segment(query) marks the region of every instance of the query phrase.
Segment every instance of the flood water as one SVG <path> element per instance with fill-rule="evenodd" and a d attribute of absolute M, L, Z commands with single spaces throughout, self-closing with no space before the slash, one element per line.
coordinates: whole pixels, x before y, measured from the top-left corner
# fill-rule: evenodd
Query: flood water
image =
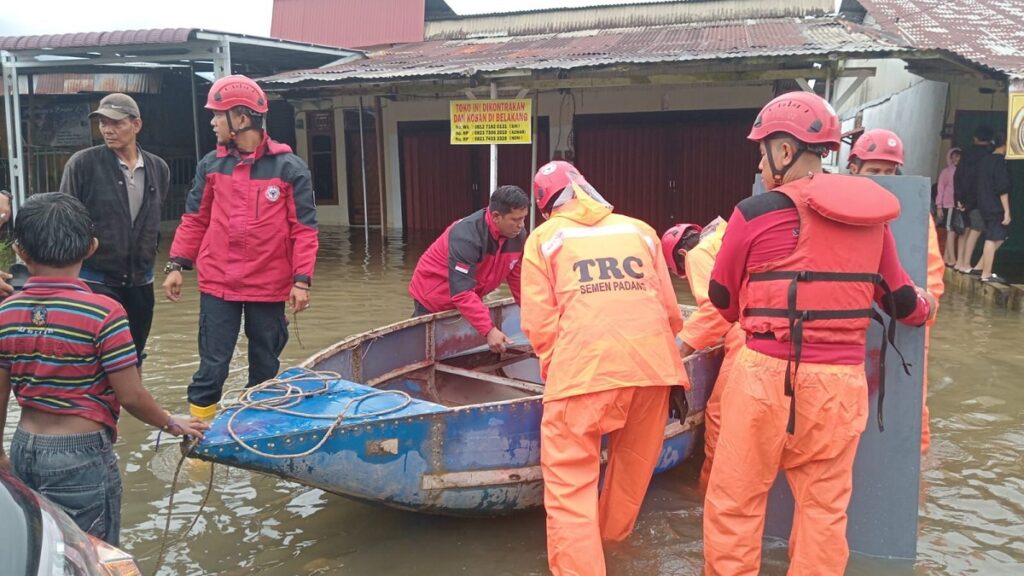
<path fill-rule="evenodd" d="M 472 520 L 425 516 L 366 505 L 272 477 L 217 466 L 212 495 L 192 532 L 170 546 L 160 574 L 389 575 L 451 574 L 522 575 L 547 574 L 543 511 L 503 518 Z M 1024 365 L 1024 347 L 1018 345 L 1024 323 L 1019 313 L 983 310 L 954 295 L 944 296 L 938 322 L 932 333 L 930 368 L 931 451 L 923 463 L 924 489 L 916 563 L 894 563 L 852 557 L 847 574 L 865 575 L 954 574 L 1024 574 L 1024 395 L 1020 388 Z M 405 289 L 417 258 L 431 239 L 372 238 L 368 249 L 361 230 L 324 229 L 311 308 L 297 319 L 282 359 L 283 368 L 346 336 L 408 317 L 412 308 Z M 697 575 L 702 568 L 701 521 L 702 498 L 695 489 L 699 461 L 693 461 L 656 478 L 632 539 L 609 554 L 609 573 L 622 575 Z M 172 479 L 180 454 L 175 443 L 165 442 L 154 452 L 157 433 L 127 414 L 122 418 L 117 450 L 125 481 L 121 544 L 139 559 L 146 574 L 151 574 L 160 548 Z M 165 407 L 183 414 L 187 384 L 198 363 L 196 340 L 198 301 L 194 274 L 187 274 L 183 302 L 174 305 L 159 296 L 145 373 L 145 385 Z M 209 464 L 186 463 L 174 501 L 171 536 L 178 536 L 196 512 L 206 488 Z M 239 343 L 227 388 L 241 386 L 246 380 L 244 335 Z M 785 549 L 766 549 L 764 574 L 785 575 Z M 6 446 L 18 418 L 14 408 L 5 431 Z M 677 281 L 681 301 L 689 301 L 688 290 Z"/>

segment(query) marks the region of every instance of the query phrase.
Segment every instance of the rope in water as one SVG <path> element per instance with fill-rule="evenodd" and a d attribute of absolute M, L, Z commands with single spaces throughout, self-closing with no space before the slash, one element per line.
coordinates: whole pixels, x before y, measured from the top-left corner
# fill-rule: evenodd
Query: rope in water
<path fill-rule="evenodd" d="M 165 523 L 161 540 L 161 545 L 152 574 L 157 574 L 162 566 L 164 557 L 170 544 L 183 540 L 192 530 L 202 513 L 212 491 L 214 476 L 214 468 L 211 463 L 210 475 L 206 491 L 200 505 L 187 529 L 175 538 L 170 540 L 168 538 L 177 487 L 178 479 L 185 460 L 193 451 L 200 441 L 197 437 L 183 444 L 182 454 L 178 461 L 172 481 Z"/>

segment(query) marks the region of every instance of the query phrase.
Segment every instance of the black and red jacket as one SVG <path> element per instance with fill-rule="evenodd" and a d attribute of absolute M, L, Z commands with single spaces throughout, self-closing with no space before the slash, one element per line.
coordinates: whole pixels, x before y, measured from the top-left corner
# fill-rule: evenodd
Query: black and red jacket
<path fill-rule="evenodd" d="M 493 326 L 487 307 L 483 304 L 482 297 L 498 288 L 501 283 L 506 280 L 516 302 L 520 303 L 520 278 L 522 253 L 527 234 L 524 229 L 516 238 L 507 238 L 499 233 L 489 210 L 485 208 L 455 222 L 430 246 L 417 263 L 409 288 L 410 295 L 426 309 L 434 313 L 456 308 L 480 334 L 486 335 Z"/>
<path fill-rule="evenodd" d="M 315 202 L 309 168 L 289 147 L 272 140 L 265 134 L 263 140 L 253 153 L 242 158 L 235 149 L 219 146 L 199 162 L 193 187 L 186 199 L 186 210 L 176 231 L 170 251 L 171 259 L 188 268 L 196 264 L 200 291 L 228 301 L 287 302 L 294 281 L 311 282 L 318 248 L 318 233 Z"/>

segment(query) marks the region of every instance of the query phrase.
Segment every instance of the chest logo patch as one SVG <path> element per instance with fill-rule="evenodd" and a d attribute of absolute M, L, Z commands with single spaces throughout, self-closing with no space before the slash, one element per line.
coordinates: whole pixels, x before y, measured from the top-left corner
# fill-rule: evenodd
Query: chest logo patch
<path fill-rule="evenodd" d="M 38 305 L 32 308 L 32 323 L 34 326 L 41 327 L 47 324 L 48 311 L 46 307 L 42 305 Z"/>
<path fill-rule="evenodd" d="M 280 197 L 280 189 L 276 186 L 271 186 L 266 189 L 265 195 L 267 199 L 271 202 L 276 202 Z"/>
<path fill-rule="evenodd" d="M 514 269 L 515 265 L 518 263 L 518 259 L 512 259 L 509 264 L 509 268 L 510 270 Z"/>

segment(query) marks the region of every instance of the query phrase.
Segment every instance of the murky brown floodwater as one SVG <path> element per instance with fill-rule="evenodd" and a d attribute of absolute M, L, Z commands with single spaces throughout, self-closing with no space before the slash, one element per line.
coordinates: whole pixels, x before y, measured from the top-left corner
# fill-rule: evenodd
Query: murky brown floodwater
<path fill-rule="evenodd" d="M 546 573 L 544 515 L 539 511 L 501 519 L 473 520 L 431 517 L 365 505 L 283 480 L 218 466 L 213 493 L 193 533 L 171 546 L 161 574 L 386 575 L 455 574 L 517 575 Z M 947 574 L 1024 574 L 1024 395 L 1020 388 L 1024 350 L 1018 343 L 1024 323 L 1020 314 L 976 309 L 954 294 L 945 298 L 931 344 L 930 387 L 933 445 L 924 465 L 926 493 L 922 510 L 917 562 L 913 565 L 852 558 L 848 575 Z M 346 336 L 410 316 L 412 310 L 405 289 L 416 260 L 431 238 L 412 240 L 372 238 L 367 251 L 361 230 L 331 229 L 323 231 L 312 309 L 299 317 L 298 329 L 304 348 L 293 334 L 282 360 L 285 367 Z M 693 461 L 656 479 L 632 540 L 609 556 L 610 573 L 635 576 L 699 574 L 702 565 L 701 498 L 694 488 L 699 463 Z M 178 450 L 168 442 L 155 454 L 156 431 L 125 415 L 117 448 L 125 480 L 122 545 L 139 558 L 147 575 L 151 572 L 158 552 Z M 165 406 L 184 413 L 186 386 L 198 363 L 195 335 L 199 305 L 193 274 L 182 303 L 175 305 L 159 298 L 145 375 L 146 385 Z M 175 500 L 172 534 L 177 535 L 197 509 L 205 489 L 208 470 L 192 465 L 184 475 Z M 238 347 L 228 388 L 245 383 L 244 336 Z M 766 550 L 766 574 L 785 574 L 785 549 Z M 14 410 L 4 433 L 6 446 L 18 418 Z M 678 282 L 682 301 L 689 297 Z"/>

